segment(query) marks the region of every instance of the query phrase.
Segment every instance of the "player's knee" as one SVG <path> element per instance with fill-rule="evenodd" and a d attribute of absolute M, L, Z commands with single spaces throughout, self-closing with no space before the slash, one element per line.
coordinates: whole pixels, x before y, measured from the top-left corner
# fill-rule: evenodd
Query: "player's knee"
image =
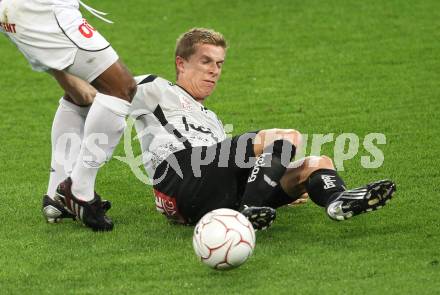
<path fill-rule="evenodd" d="M 323 155 L 324 156 L 320 156 L 319 167 L 323 169 L 334 169 L 334 165 L 333 161 L 330 157 Z"/>
<path fill-rule="evenodd" d="M 118 82 L 117 84 L 113 84 L 106 88 L 106 87 L 100 89 L 100 92 L 113 96 L 117 97 L 124 100 L 128 102 L 131 102 L 133 98 L 136 93 L 137 87 L 135 80 L 130 76 L 128 77 L 121 77 Z"/>
<path fill-rule="evenodd" d="M 313 172 L 314 172 L 321 169 L 329 169 L 333 170 L 335 169 L 333 163 L 333 162 L 329 157 L 325 156 L 310 156 L 305 158 L 301 161 L 305 161 L 299 166 L 299 171 L 298 181 L 301 183 L 307 180 Z"/>
<path fill-rule="evenodd" d="M 298 148 L 298 147 L 302 145 L 302 134 L 298 131 L 294 129 L 288 129 L 284 132 L 286 132 L 287 136 L 286 140 L 290 141 L 291 144 Z"/>
<path fill-rule="evenodd" d="M 259 131 L 254 141 L 254 149 L 255 155 L 260 155 L 267 148 L 272 148 L 276 142 L 277 149 L 282 149 L 287 142 L 296 148 L 292 152 L 292 153 L 301 145 L 302 141 L 302 137 L 300 132 L 296 130 L 292 129 L 268 129 Z"/>
<path fill-rule="evenodd" d="M 131 102 L 136 93 L 137 87 L 137 85 L 133 77 L 129 77 L 131 78 L 130 81 L 128 81 L 125 91 L 124 95 L 127 99 L 128 97 L 127 101 Z"/>
<path fill-rule="evenodd" d="M 127 75 L 125 76 L 120 78 L 120 82 L 119 85 L 117 85 L 113 91 L 115 92 L 113 95 L 125 100 L 129 102 L 131 102 L 136 92 L 137 86 L 135 81 L 131 75 Z"/>
<path fill-rule="evenodd" d="M 91 84 L 100 92 L 113 96 L 117 97 L 126 101 L 131 102 L 135 94 L 137 89 L 137 85 L 133 77 L 126 67 L 120 62 L 116 62 L 109 68 L 105 71 L 96 79 Z"/>
<path fill-rule="evenodd" d="M 305 161 L 304 165 L 309 171 L 311 173 L 317 170 L 322 169 L 334 169 L 334 165 L 332 159 L 327 156 L 323 155 L 324 156 L 312 156 L 305 158 L 304 162 Z"/>
<path fill-rule="evenodd" d="M 296 147 L 299 147 L 302 143 L 302 136 L 300 132 L 294 129 L 266 129 L 268 130 L 263 130 L 259 132 L 259 136 L 261 133 L 261 138 L 263 139 L 265 147 L 273 143 L 274 141 L 279 140 L 284 140 L 290 143 Z"/>

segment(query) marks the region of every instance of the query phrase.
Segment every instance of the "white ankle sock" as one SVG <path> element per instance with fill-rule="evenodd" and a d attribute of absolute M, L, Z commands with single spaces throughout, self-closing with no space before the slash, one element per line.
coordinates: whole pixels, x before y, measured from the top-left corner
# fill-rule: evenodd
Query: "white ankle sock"
<path fill-rule="evenodd" d="M 53 199 L 54 198 L 56 189 L 59 184 L 70 175 L 75 164 L 79 153 L 82 139 L 85 120 L 90 107 L 80 107 L 62 98 L 59 100 L 59 106 L 54 117 L 51 134 L 52 153 L 51 158 L 51 167 L 47 192 L 48 196 Z"/>
<path fill-rule="evenodd" d="M 119 98 L 98 93 L 95 98 L 87 117 L 84 129 L 84 137 L 79 155 L 71 176 L 72 180 L 72 193 L 78 198 L 87 201 L 94 199 L 94 188 L 96 176 L 100 167 L 111 158 L 114 150 L 120 140 L 126 125 L 125 118 L 129 112 L 130 103 Z"/>

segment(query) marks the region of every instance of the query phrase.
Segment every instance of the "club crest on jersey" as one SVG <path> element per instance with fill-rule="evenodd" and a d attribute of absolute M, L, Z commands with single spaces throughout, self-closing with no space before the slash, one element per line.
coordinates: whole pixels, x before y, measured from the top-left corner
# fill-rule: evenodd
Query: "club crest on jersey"
<path fill-rule="evenodd" d="M 322 175 L 322 181 L 323 179 L 325 186 L 324 184 L 324 189 L 328 189 L 336 187 L 336 183 L 335 185 L 336 179 L 332 179 L 336 176 L 330 175 Z"/>
<path fill-rule="evenodd" d="M 190 99 L 184 96 L 179 96 L 179 99 L 181 103 L 183 109 L 188 110 L 189 110 L 193 107 L 192 106 Z"/>

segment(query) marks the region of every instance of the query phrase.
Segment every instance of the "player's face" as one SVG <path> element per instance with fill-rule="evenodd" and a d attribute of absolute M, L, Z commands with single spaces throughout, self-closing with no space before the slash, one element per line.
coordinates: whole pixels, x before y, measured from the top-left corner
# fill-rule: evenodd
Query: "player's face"
<path fill-rule="evenodd" d="M 196 46 L 196 52 L 186 60 L 180 57 L 176 57 L 176 62 L 179 72 L 177 83 L 179 85 L 186 89 L 196 100 L 202 101 L 212 93 L 220 77 L 225 57 L 225 49 L 219 46 L 204 44 L 200 44 Z"/>

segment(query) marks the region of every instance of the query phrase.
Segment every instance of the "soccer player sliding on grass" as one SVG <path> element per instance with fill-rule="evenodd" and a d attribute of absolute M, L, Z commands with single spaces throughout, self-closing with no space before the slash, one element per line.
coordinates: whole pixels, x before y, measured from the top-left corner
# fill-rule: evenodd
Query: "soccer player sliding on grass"
<path fill-rule="evenodd" d="M 276 218 L 276 208 L 293 202 L 306 193 L 316 204 L 325 208 L 329 217 L 336 220 L 343 220 L 361 213 L 381 208 L 392 196 L 396 186 L 389 180 L 376 181 L 360 188 L 347 190 L 343 181 L 335 170 L 332 160 L 326 156 L 316 157 L 306 157 L 290 164 L 301 143 L 301 134 L 293 129 L 271 129 L 254 131 L 228 138 L 221 122 L 213 112 L 204 107 L 203 102 L 214 90 L 221 74 L 227 47 L 226 41 L 220 33 L 205 29 L 192 29 L 181 36 L 177 41 L 175 60 L 177 80 L 175 84 L 154 75 L 147 75 L 136 77 L 138 88 L 130 109 L 131 116 L 136 119 L 135 125 L 141 145 L 146 170 L 153 182 L 157 209 L 173 221 L 184 224 L 195 224 L 205 213 L 218 208 L 230 208 L 242 212 L 252 223 L 256 230 L 267 229 Z"/>
<path fill-rule="evenodd" d="M 152 179 L 157 209 L 174 221 L 185 224 L 195 224 L 205 213 L 218 208 L 230 208 L 240 211 L 250 220 L 256 230 L 267 229 L 276 217 L 276 208 L 293 202 L 306 192 L 314 203 L 325 208 L 329 217 L 336 220 L 343 220 L 358 214 L 380 208 L 386 204 L 395 190 L 395 184 L 388 180 L 377 181 L 360 188 L 348 190 L 335 169 L 331 159 L 325 156 L 305 158 L 289 165 L 301 143 L 301 134 L 293 129 L 269 129 L 250 132 L 230 138 L 226 137 L 222 123 L 213 112 L 204 107 L 203 102 L 214 91 L 221 74 L 227 48 L 226 41 L 220 33 L 205 29 L 192 29 L 178 38 L 175 52 L 176 84 L 152 75 L 137 77 L 138 90 L 131 107 L 131 116 L 136 119 L 135 125 L 140 141 L 147 172 Z"/>

